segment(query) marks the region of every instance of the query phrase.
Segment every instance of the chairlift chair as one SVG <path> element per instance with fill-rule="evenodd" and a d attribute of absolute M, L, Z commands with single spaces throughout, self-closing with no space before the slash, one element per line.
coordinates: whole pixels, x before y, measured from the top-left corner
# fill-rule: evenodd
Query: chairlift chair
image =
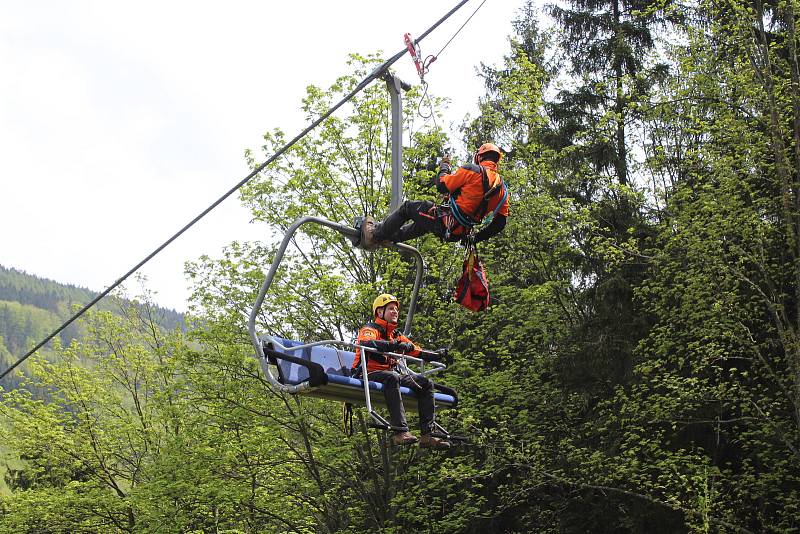
<path fill-rule="evenodd" d="M 383 392 L 383 384 L 351 377 L 350 370 L 355 356 L 353 350 L 359 348 L 363 351 L 378 352 L 374 349 L 334 339 L 305 343 L 256 332 L 256 318 L 287 248 L 295 233 L 301 226 L 311 223 L 321 225 L 337 231 L 358 247 L 361 235 L 360 229 L 334 222 L 321 217 L 305 216 L 297 219 L 289 226 L 278 249 L 250 314 L 248 324 L 249 334 L 264 373 L 272 387 L 277 391 L 293 394 L 301 394 L 337 401 L 366 406 L 372 420 L 372 426 L 387 429 L 393 429 L 389 423 L 372 408 L 374 404 L 386 405 L 383 394 L 372 397 L 372 392 Z M 392 98 L 392 191 L 390 210 L 399 207 L 402 197 L 402 175 L 401 171 L 402 142 L 401 138 L 402 112 L 400 89 L 409 89 L 408 85 L 388 72 L 383 76 Z M 401 255 L 413 257 L 416 265 L 415 278 L 403 331 L 404 335 L 409 335 L 424 270 L 423 258 L 417 249 L 404 243 L 391 243 L 382 246 L 398 251 Z M 436 384 L 434 398 L 437 409 L 456 407 L 458 400 L 455 390 Z M 388 353 L 402 362 L 420 363 L 424 375 L 429 376 L 445 369 L 445 364 L 438 362 L 429 362 L 429 368 L 425 370 L 425 361 L 407 355 Z M 404 403 L 408 408 L 417 408 L 417 396 L 411 389 L 400 387 Z M 439 435 L 452 438 L 444 429 L 435 425 Z M 366 358 L 362 358 L 362 376 L 367 376 Z"/>
<path fill-rule="evenodd" d="M 300 217 L 289 227 L 280 245 L 250 314 L 248 325 L 251 341 L 266 377 L 275 390 L 292 394 L 300 394 L 366 406 L 375 426 L 380 428 L 391 429 L 389 423 L 372 408 L 374 404 L 385 405 L 383 395 L 371 396 L 375 392 L 383 392 L 383 384 L 351 377 L 350 372 L 355 356 L 353 350 L 360 347 L 362 351 L 377 352 L 375 349 L 344 341 L 332 339 L 305 343 L 265 334 L 259 336 L 256 331 L 256 318 L 287 248 L 296 231 L 304 224 L 314 223 L 336 230 L 355 243 L 360 236 L 360 232 L 354 228 L 330 221 L 320 217 Z M 415 279 L 409 302 L 403 333 L 409 335 L 424 270 L 423 258 L 417 248 L 401 243 L 385 245 L 415 259 Z M 456 391 L 435 383 L 436 390 L 434 399 L 438 409 L 455 407 L 458 401 Z M 425 363 L 420 359 L 401 354 L 388 353 L 399 360 L 420 364 L 424 375 L 429 376 L 446 368 L 445 364 L 438 362 L 428 362 L 429 368 L 425 369 Z M 416 408 L 418 398 L 412 390 L 402 387 L 401 391 L 406 407 Z M 367 376 L 365 357 L 361 360 L 362 376 Z M 442 428 L 441 435 L 450 436 Z"/>

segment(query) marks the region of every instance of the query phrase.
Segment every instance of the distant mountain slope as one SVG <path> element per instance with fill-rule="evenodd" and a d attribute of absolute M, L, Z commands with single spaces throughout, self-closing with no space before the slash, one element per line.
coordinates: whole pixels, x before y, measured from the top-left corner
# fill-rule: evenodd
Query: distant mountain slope
<path fill-rule="evenodd" d="M 11 268 L 7 268 L 0 265 L 0 300 L 12 301 L 55 312 L 59 311 L 59 306 L 63 303 L 84 302 L 89 298 L 93 298 L 96 294 L 86 289 L 45 279 Z"/>
<path fill-rule="evenodd" d="M 96 297 L 98 293 L 82 288 L 45 279 L 11 268 L 0 265 L 0 369 L 4 370 L 10 364 L 29 350 L 59 326 L 75 312 L 77 307 L 82 307 Z M 173 310 L 156 308 L 157 322 L 164 328 L 170 330 L 184 327 L 183 315 Z M 59 334 L 62 345 L 68 345 L 74 338 L 81 338 L 81 326 L 76 321 Z M 0 386 L 7 388 L 16 386 L 16 382 L 10 376 L 0 381 Z M 97 308 L 114 311 L 114 307 L 103 299 Z"/>

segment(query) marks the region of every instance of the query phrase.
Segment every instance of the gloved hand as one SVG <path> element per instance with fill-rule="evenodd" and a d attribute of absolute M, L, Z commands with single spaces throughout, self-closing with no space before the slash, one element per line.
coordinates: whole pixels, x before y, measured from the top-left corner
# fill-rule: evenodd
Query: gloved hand
<path fill-rule="evenodd" d="M 430 362 L 439 362 L 450 354 L 448 348 L 441 348 L 434 351 L 423 351 L 420 356 L 423 361 Z"/>
<path fill-rule="evenodd" d="M 461 239 L 461 244 L 466 248 L 474 247 L 475 243 L 475 235 L 471 234 L 470 234 L 463 236 Z"/>
<path fill-rule="evenodd" d="M 414 350 L 414 345 L 409 342 L 395 342 L 395 348 L 392 352 L 399 352 L 406 353 L 410 352 Z"/>
<path fill-rule="evenodd" d="M 450 163 L 449 155 L 445 155 L 442 159 L 439 166 L 440 168 L 440 173 L 444 173 L 449 174 L 452 172 L 452 167 Z"/>

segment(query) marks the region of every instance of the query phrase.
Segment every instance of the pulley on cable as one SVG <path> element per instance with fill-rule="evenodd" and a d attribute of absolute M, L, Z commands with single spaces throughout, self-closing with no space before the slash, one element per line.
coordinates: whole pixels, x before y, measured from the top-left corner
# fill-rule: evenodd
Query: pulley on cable
<path fill-rule="evenodd" d="M 423 59 L 418 40 L 413 40 L 410 33 L 404 34 L 404 41 L 407 49 L 413 60 L 422 85 L 424 89 L 424 93 L 419 103 L 417 111 L 418 115 L 424 119 L 432 119 L 436 128 L 438 128 L 435 119 L 435 115 L 430 97 L 428 94 L 428 85 L 424 78 L 429 71 L 430 67 L 444 51 L 487 1 L 483 0 L 473 12 L 440 50 L 437 54 L 429 55 Z M 424 115 L 421 110 L 421 105 L 423 100 L 427 100 L 429 108 L 429 115 Z"/>
<path fill-rule="evenodd" d="M 437 57 L 433 55 L 429 55 L 425 60 L 421 60 L 421 52 L 419 44 L 413 40 L 410 33 L 404 33 L 404 40 L 407 48 L 414 62 L 418 74 L 420 78 L 421 83 L 425 84 L 424 76 L 429 70 L 431 64 L 436 61 Z"/>
<path fill-rule="evenodd" d="M 429 55 L 423 61 L 420 47 L 418 42 L 414 41 L 410 33 L 404 33 L 404 40 L 407 49 L 412 58 L 422 86 L 424 90 L 423 94 L 418 103 L 417 110 L 418 116 L 425 120 L 432 119 L 434 124 L 434 127 L 438 129 L 435 118 L 435 114 L 432 102 L 428 93 L 428 84 L 425 80 L 425 76 L 429 71 L 430 65 L 436 61 L 437 56 L 433 55 Z M 427 101 L 429 110 L 429 114 L 424 114 L 421 107 L 423 101 Z"/>

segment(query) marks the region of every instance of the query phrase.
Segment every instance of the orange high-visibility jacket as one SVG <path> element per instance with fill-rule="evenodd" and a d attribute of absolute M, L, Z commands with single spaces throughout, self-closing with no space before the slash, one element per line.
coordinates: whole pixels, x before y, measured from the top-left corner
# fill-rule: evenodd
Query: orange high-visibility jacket
<path fill-rule="evenodd" d="M 407 342 L 414 344 L 414 350 L 406 354 L 417 357 L 420 353 L 420 348 L 409 339 L 396 331 L 397 323 L 389 323 L 383 319 L 375 318 L 372 322 L 362 327 L 359 331 L 356 344 L 372 347 L 382 351 L 393 352 L 390 345 L 394 342 Z M 390 369 L 397 363 L 394 358 L 377 353 L 367 351 L 367 373 Z M 352 370 L 360 369 L 361 348 L 356 348 L 355 357 Z"/>
<path fill-rule="evenodd" d="M 456 195 L 456 203 L 462 212 L 479 222 L 487 215 L 493 213 L 504 196 L 505 192 L 505 185 L 489 199 L 486 211 L 477 218 L 475 212 L 484 196 L 483 179 L 480 167 L 484 167 L 487 173 L 490 187 L 500 178 L 497 169 L 497 164 L 492 161 L 485 160 L 480 162 L 480 166 L 470 163 L 460 167 L 452 174 L 443 174 L 439 176 L 439 180 L 447 189 L 451 195 Z M 508 216 L 509 212 L 508 197 L 497 212 L 499 215 Z"/>

